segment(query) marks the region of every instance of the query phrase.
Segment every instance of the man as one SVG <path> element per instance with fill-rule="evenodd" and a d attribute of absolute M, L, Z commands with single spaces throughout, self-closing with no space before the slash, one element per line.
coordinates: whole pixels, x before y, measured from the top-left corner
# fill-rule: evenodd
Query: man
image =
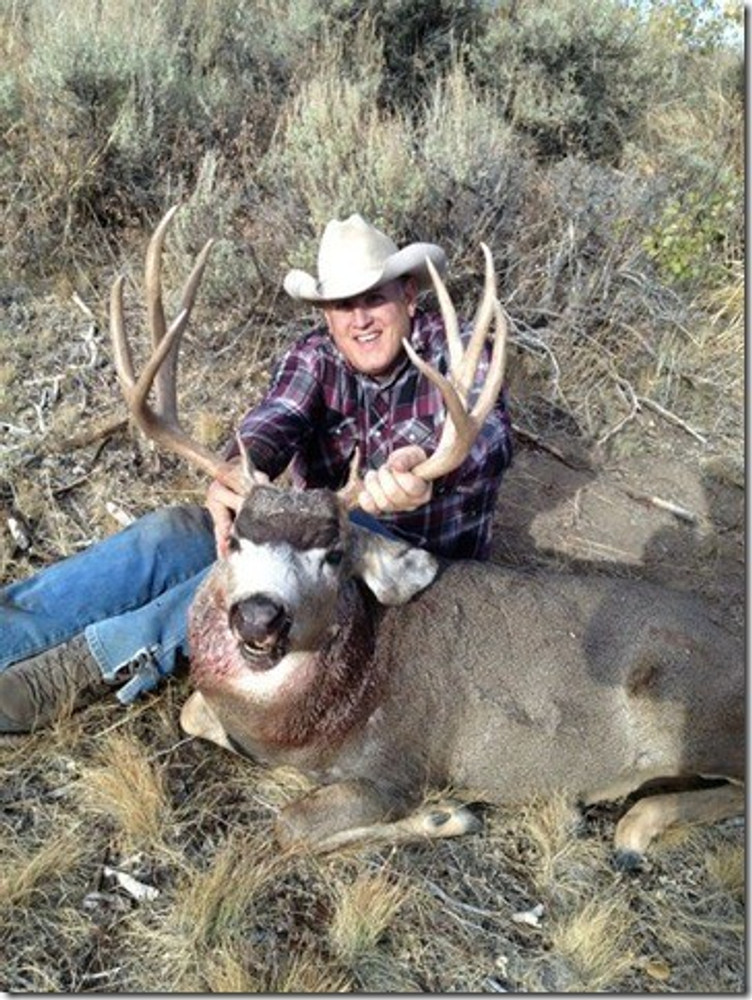
<path fill-rule="evenodd" d="M 287 274 L 283 287 L 293 299 L 321 307 L 326 324 L 302 336 L 281 360 L 265 398 L 240 421 L 239 433 L 260 473 L 273 480 L 289 465 L 295 486 L 340 488 L 357 446 L 366 472 L 354 520 L 448 558 L 488 558 L 494 506 L 504 469 L 511 461 L 511 435 L 503 391 L 461 468 L 432 484 L 411 472 L 435 447 L 444 416 L 441 394 L 408 360 L 401 341 L 407 337 L 419 355 L 444 373 L 447 369 L 447 345 L 441 316 L 417 311 L 417 293 L 430 285 L 427 256 L 442 274 L 446 269 L 445 253 L 435 244 L 416 243 L 399 250 L 391 239 L 357 215 L 327 224 L 319 246 L 317 277 L 296 269 Z M 186 624 L 189 604 L 217 555 L 224 556 L 231 523 L 242 501 L 236 444 L 230 448 L 220 476 L 209 485 L 205 508 L 190 504 L 155 512 L 86 550 L 0 592 L 0 733 L 27 732 L 54 719 L 69 707 L 84 704 L 113 690 L 124 704 L 173 671 L 179 654 L 188 655 Z"/>

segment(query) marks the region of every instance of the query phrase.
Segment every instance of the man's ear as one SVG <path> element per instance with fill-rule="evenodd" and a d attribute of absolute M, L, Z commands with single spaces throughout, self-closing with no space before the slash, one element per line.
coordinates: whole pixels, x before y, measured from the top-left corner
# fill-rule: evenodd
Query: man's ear
<path fill-rule="evenodd" d="M 434 580 L 439 568 L 438 560 L 426 551 L 412 546 L 404 542 L 388 538 L 352 524 L 354 539 L 354 574 L 360 577 L 382 604 L 395 605 L 405 603 L 417 593 L 424 589 Z"/>
<path fill-rule="evenodd" d="M 418 287 L 416 279 L 411 275 L 406 279 L 404 284 L 405 300 L 409 316 L 412 318 L 416 310 L 418 291 Z"/>

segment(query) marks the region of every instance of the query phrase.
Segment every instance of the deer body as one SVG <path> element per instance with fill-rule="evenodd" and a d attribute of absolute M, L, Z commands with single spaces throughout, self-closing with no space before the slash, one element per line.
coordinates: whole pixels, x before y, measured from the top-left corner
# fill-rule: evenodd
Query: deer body
<path fill-rule="evenodd" d="M 744 768 L 743 654 L 740 642 L 710 619 L 702 603 L 690 595 L 667 592 L 641 581 L 534 572 L 469 561 L 440 566 L 428 554 L 352 527 L 327 491 L 295 494 L 265 486 L 251 495 L 237 520 L 238 548 L 207 580 L 193 607 L 191 628 L 192 678 L 197 690 L 182 711 L 184 729 L 268 763 L 294 765 L 323 787 L 287 807 L 280 820 L 281 840 L 336 847 L 351 830 L 406 817 L 430 788 L 459 787 L 491 802 L 513 802 L 537 793 L 562 789 L 585 801 L 633 790 L 647 780 L 703 775 L 740 779 Z M 262 610 L 275 602 L 284 607 L 284 623 L 252 624 L 252 653 L 243 647 L 247 635 L 232 608 L 253 606 L 260 597 Z M 642 829 L 617 845 L 625 855 L 641 855 L 646 845 Z M 341 555 L 339 566 L 326 567 L 329 551 Z M 296 549 L 304 523 L 309 549 Z M 247 544 L 242 534 L 265 540 Z"/>

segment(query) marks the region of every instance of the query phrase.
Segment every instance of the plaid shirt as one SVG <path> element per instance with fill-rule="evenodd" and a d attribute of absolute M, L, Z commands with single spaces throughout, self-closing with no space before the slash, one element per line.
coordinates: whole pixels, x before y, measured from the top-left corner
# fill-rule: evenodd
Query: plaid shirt
<path fill-rule="evenodd" d="M 295 486 L 339 488 L 344 484 L 355 447 L 360 447 L 361 471 L 378 468 L 397 447 L 420 444 L 429 454 L 436 448 L 444 418 L 444 406 L 440 392 L 407 360 L 385 379 L 377 379 L 354 370 L 338 352 L 326 328 L 317 328 L 301 337 L 280 360 L 267 394 L 241 421 L 239 431 L 255 465 L 274 479 L 292 460 L 291 475 Z M 380 521 L 395 535 L 444 557 L 485 559 L 489 554 L 493 513 L 502 475 L 512 458 L 511 428 L 503 390 L 468 456 L 458 469 L 435 482 L 431 501 L 414 511 L 380 515 Z M 417 314 L 412 323 L 411 342 L 419 356 L 445 374 L 449 363 L 443 322 L 439 314 Z M 475 381 L 481 385 L 491 352 L 486 350 Z M 466 341 L 470 331 L 466 324 L 461 331 Z"/>

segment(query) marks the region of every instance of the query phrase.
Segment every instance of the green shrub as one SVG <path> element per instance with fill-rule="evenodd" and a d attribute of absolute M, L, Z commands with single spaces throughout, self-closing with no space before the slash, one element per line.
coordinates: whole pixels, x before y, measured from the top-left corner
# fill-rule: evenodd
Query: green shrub
<path fill-rule="evenodd" d="M 667 278 L 685 285 L 716 287 L 728 278 L 731 266 L 741 258 L 742 226 L 741 206 L 743 201 L 741 178 L 735 177 L 731 171 L 720 169 L 711 188 L 705 191 L 692 189 L 673 195 L 666 201 L 656 225 L 647 234 L 643 244 L 647 252 Z"/>
<path fill-rule="evenodd" d="M 482 84 L 499 95 L 507 119 L 518 131 L 533 138 L 541 158 L 555 159 L 572 154 L 582 154 L 592 159 L 617 162 L 623 143 L 639 122 L 649 99 L 656 97 L 662 86 L 662 77 L 671 71 L 635 14 L 616 0 L 562 0 L 552 5 L 529 0 L 524 0 L 509 7 L 499 4 L 487 31 L 472 52 L 472 66 Z"/>
<path fill-rule="evenodd" d="M 72 247 L 71 232 L 90 228 L 110 236 L 135 221 L 152 220 L 176 187 L 193 185 L 205 153 L 222 148 L 228 154 L 240 136 L 246 145 L 252 136 L 257 157 L 272 135 L 278 95 L 269 92 L 289 74 L 283 55 L 292 47 L 275 36 L 276 13 L 268 3 L 230 0 L 151 3 L 146 0 L 122 0 L 106 5 L 77 0 L 61 5 L 54 0 L 32 0 L 6 29 L 17 56 L 0 89 L 0 110 L 8 160 L 15 165 L 15 183 L 3 191 L 9 225 L 8 242 L 22 267 L 46 258 L 54 246 L 58 265 Z"/>
<path fill-rule="evenodd" d="M 262 167 L 262 179 L 278 200 L 286 200 L 292 212 L 297 211 L 308 226 L 308 234 L 297 250 L 309 262 L 321 230 L 328 220 L 358 211 L 376 225 L 400 231 L 421 198 L 424 178 L 416 168 L 407 123 L 401 116 L 380 110 L 376 98 L 382 74 L 381 46 L 368 20 L 360 28 L 354 40 L 357 59 L 343 41 L 335 38 L 328 41 L 326 59 L 317 60 L 320 71 L 303 83 L 281 115 L 280 127 Z"/>

